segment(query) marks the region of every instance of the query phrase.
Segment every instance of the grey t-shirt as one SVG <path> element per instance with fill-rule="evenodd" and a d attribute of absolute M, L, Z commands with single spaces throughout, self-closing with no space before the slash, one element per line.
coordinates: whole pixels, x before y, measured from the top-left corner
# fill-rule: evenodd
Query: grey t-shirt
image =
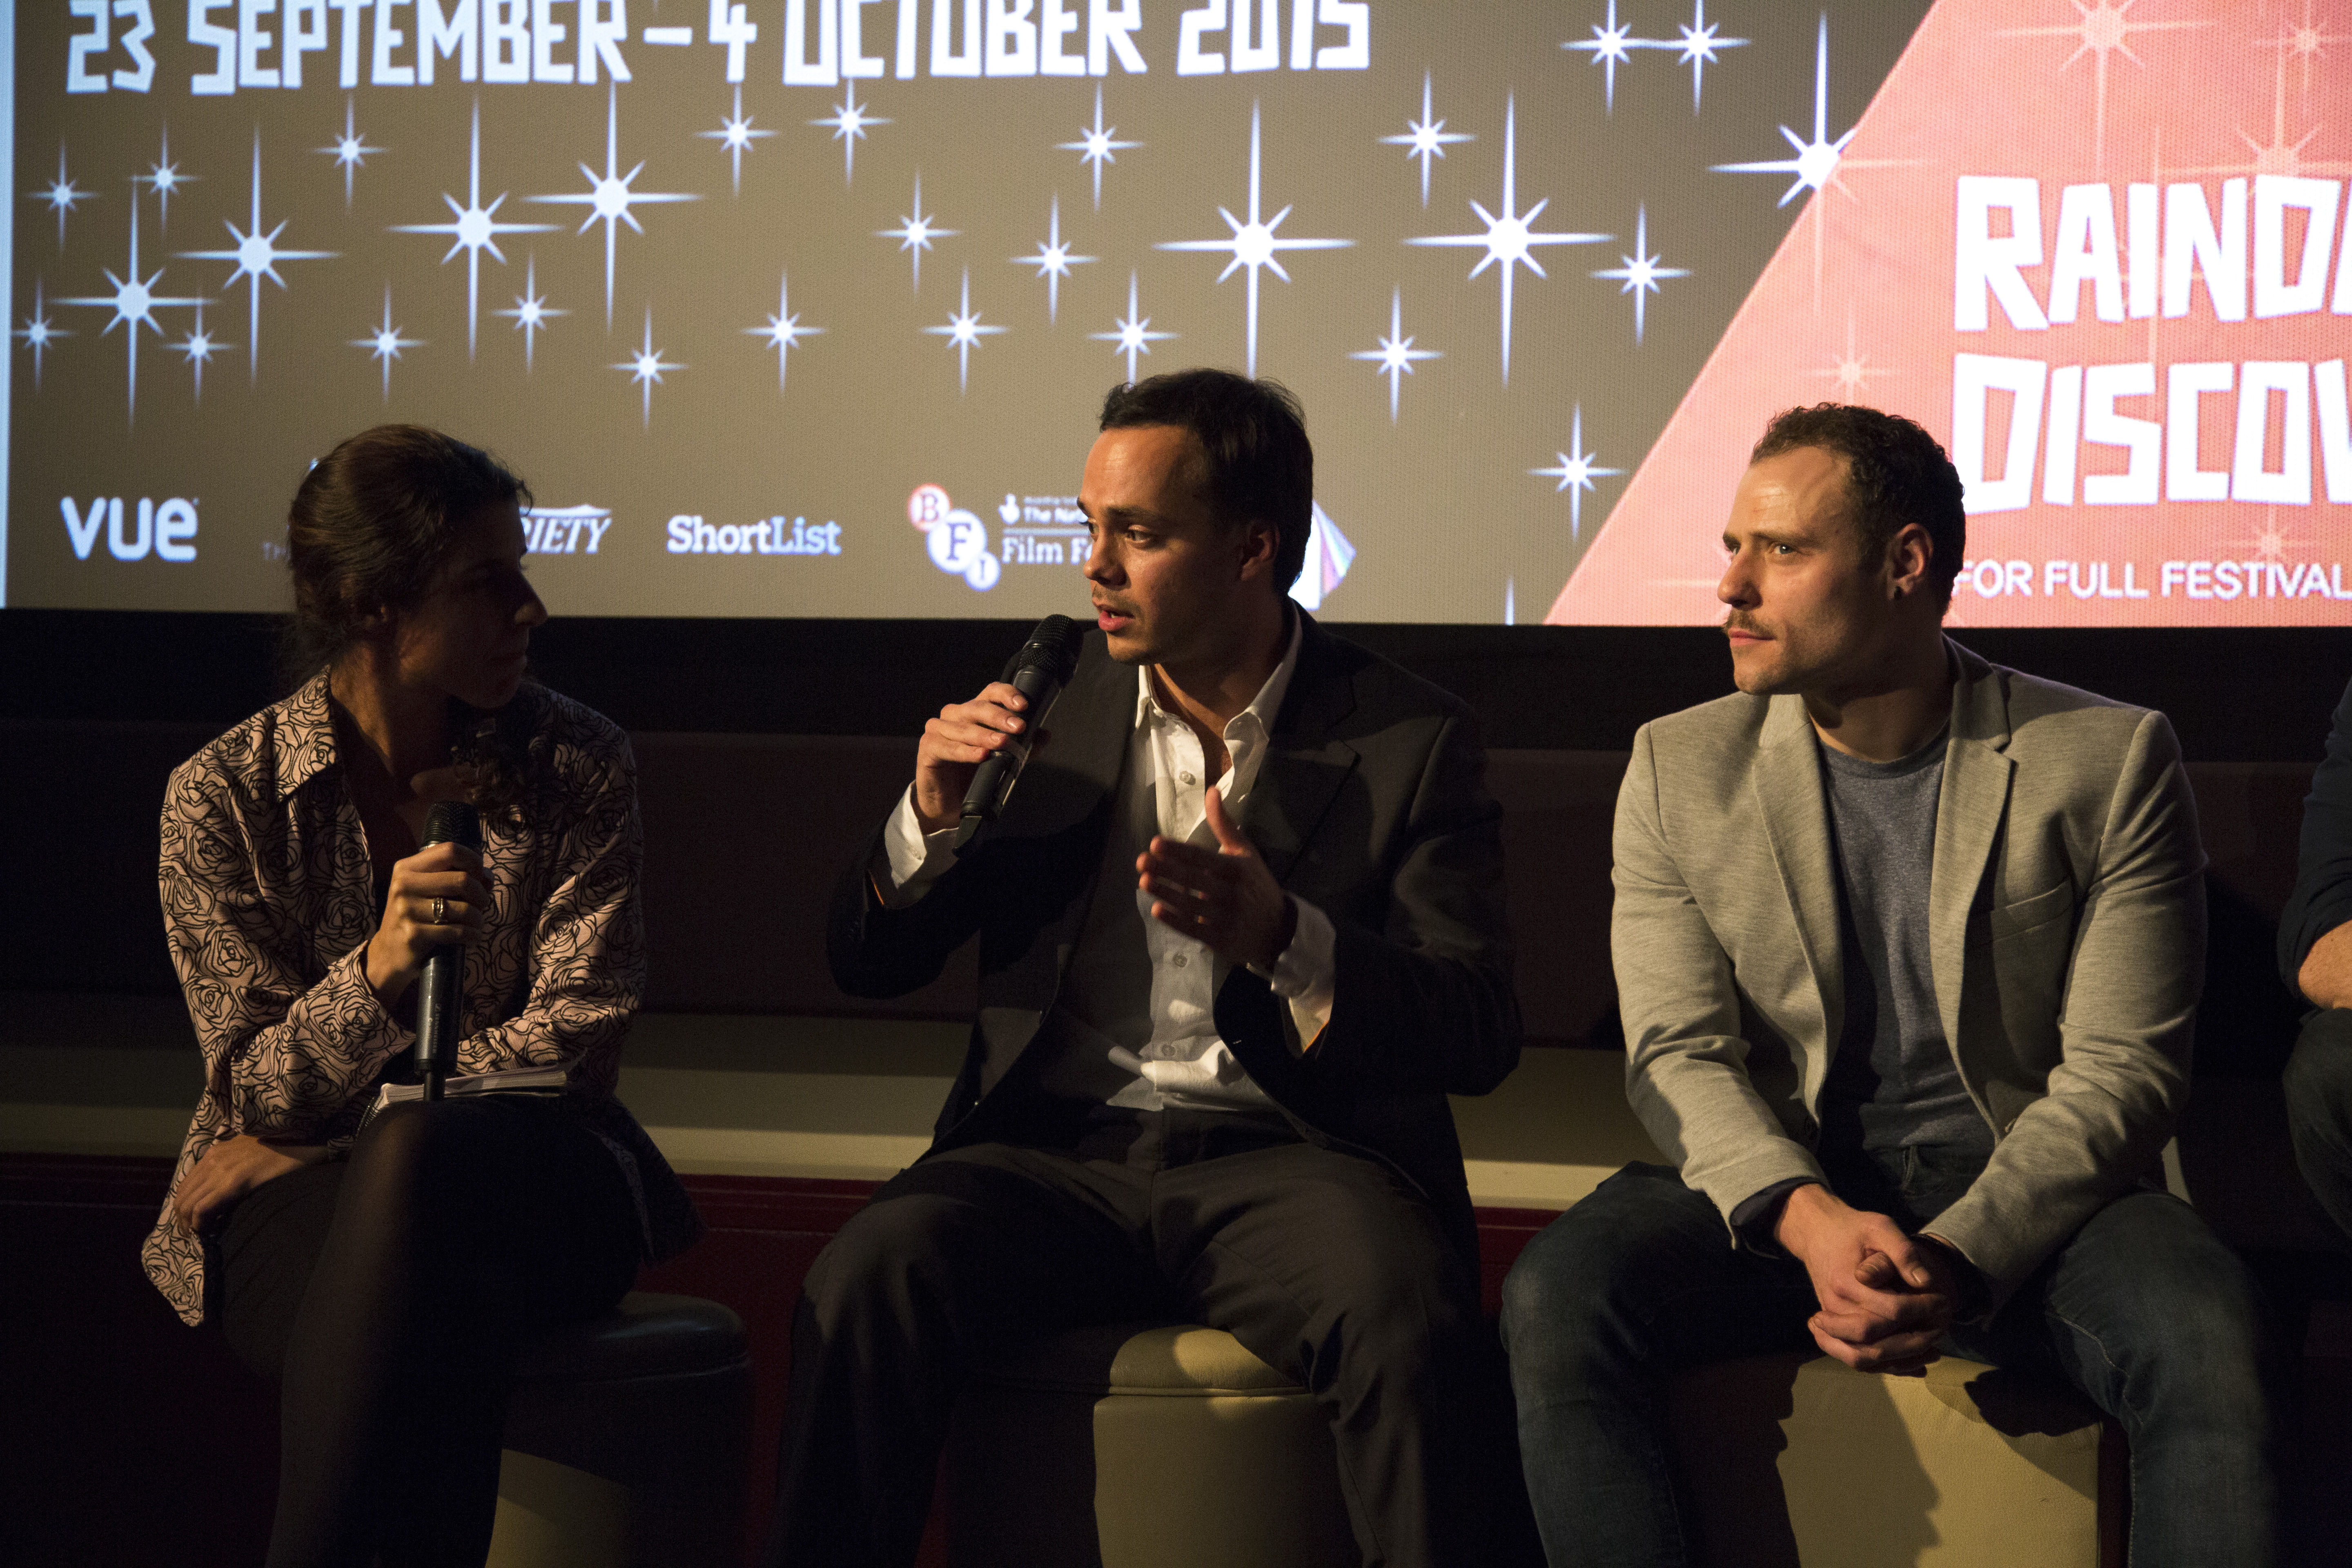
<path fill-rule="evenodd" d="M 1992 1147 L 1992 1131 L 1967 1092 L 1943 1029 L 1935 994 L 1929 925 L 1929 900 L 1937 807 L 1949 726 L 1902 760 L 1882 763 L 1850 756 L 1816 740 L 1829 805 L 1840 890 L 1845 1021 L 1821 1100 L 1824 1151 L 1882 1150 L 1927 1144 Z"/>

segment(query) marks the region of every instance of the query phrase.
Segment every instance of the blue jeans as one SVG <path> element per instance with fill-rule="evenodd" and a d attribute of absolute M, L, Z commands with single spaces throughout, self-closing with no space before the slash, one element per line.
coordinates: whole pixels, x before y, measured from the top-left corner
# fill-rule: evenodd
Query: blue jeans
<path fill-rule="evenodd" d="M 1716 1206 L 1664 1165 L 1633 1164 L 1611 1178 L 1529 1243 L 1505 1284 L 1502 1329 L 1510 1357 L 1528 1488 L 1550 1564 L 1684 1565 L 1700 1555 L 1675 1491 L 1660 1397 L 1664 1376 L 1690 1364 L 1813 1345 L 1804 1324 L 1817 1305 L 1807 1274 L 1793 1259 L 1732 1248 Z M 2263 1349 L 2256 1290 L 2244 1268 L 2188 1206 L 2163 1194 L 2133 1192 L 2107 1205 L 2025 1283 L 1986 1326 L 1956 1328 L 1943 1343 L 1950 1352 L 2062 1378 L 2117 1420 L 2128 1436 L 2133 1500 L 2129 1562 L 2137 1568 L 2231 1568 L 2275 1563 L 2280 1548 L 2275 1373 Z M 1962 1193 L 1973 1173 L 1940 1167 L 1931 1151 L 1895 1151 L 1832 1173 L 1841 1196 L 1916 1227 Z"/>

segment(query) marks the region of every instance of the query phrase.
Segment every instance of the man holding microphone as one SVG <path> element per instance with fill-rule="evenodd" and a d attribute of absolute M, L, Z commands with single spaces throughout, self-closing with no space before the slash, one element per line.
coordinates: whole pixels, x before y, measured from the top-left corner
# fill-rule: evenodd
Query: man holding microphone
<path fill-rule="evenodd" d="M 962 1372 L 992 1349 L 1083 1324 L 1153 1316 L 1214 1325 L 1310 1390 L 1328 1411 L 1351 1521 L 1367 1563 L 1472 1563 L 1493 1468 L 1465 1430 L 1485 1377 L 1472 1216 L 1446 1094 L 1487 1092 L 1515 1066 L 1521 1038 L 1504 921 L 1498 819 L 1470 715 L 1455 699 L 1324 631 L 1286 599 L 1310 532 L 1313 458 L 1296 401 L 1274 384 L 1192 370 L 1113 390 L 1082 483 L 1096 630 L 1049 715 L 1000 681 L 927 724 L 911 787 L 838 889 L 828 940 L 835 981 L 853 994 L 896 996 L 930 981 L 965 940 L 981 940 L 980 1005 L 966 1060 L 925 1157 L 886 1184 L 817 1258 L 800 1303 L 771 1565 L 910 1563 Z M 962 800 L 981 762 L 1035 731 L 1031 761 L 996 824 L 958 850 Z"/>

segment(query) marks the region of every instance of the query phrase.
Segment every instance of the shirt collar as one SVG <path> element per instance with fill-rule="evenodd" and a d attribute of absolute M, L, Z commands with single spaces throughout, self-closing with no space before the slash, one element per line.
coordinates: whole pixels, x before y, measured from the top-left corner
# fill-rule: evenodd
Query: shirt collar
<path fill-rule="evenodd" d="M 1245 720 L 1254 720 L 1261 734 L 1270 735 L 1296 669 L 1303 640 L 1303 619 L 1286 604 L 1285 610 L 1290 633 L 1285 655 L 1249 704 L 1226 725 L 1228 733 Z M 1134 721 L 1139 726 L 1154 717 L 1178 722 L 1183 721 L 1157 700 L 1152 665 L 1139 666 L 1139 692 Z"/>

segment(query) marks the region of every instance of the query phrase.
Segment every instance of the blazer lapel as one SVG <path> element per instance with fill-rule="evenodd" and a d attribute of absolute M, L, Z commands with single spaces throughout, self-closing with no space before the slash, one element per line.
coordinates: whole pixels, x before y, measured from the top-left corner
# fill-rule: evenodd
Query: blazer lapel
<path fill-rule="evenodd" d="M 1938 803 L 1931 878 L 1929 918 L 1932 969 L 1941 1025 L 1957 1058 L 1969 915 L 2001 828 L 2015 764 L 2004 752 L 2010 738 L 2005 694 L 1987 662 L 1953 646 L 1959 670 L 1954 696 L 1953 728 Z"/>
<path fill-rule="evenodd" d="M 1240 823 L 1278 881 L 1286 886 L 1302 851 L 1360 759 L 1355 748 L 1334 736 L 1333 730 L 1355 710 L 1354 687 L 1344 670 L 1334 668 L 1328 637 L 1300 610 L 1304 626 L 1298 663 L 1268 742 L 1268 751 L 1257 779 L 1239 814 Z"/>
<path fill-rule="evenodd" d="M 1047 713 L 1040 744 L 1014 787 L 1000 826 L 1006 833 L 1031 838 L 1052 837 L 1085 821 L 1118 785 L 1133 726 L 1138 687 L 1135 670 L 1107 657 L 1097 633 L 1092 637 L 1070 683 Z"/>
<path fill-rule="evenodd" d="M 1839 897 L 1826 802 L 1811 726 L 1800 696 L 1772 698 L 1751 773 L 1751 784 L 1798 938 L 1813 979 L 1822 1032 L 1822 1063 L 1836 1050 L 1843 1024 L 1843 959 L 1839 942 Z"/>

